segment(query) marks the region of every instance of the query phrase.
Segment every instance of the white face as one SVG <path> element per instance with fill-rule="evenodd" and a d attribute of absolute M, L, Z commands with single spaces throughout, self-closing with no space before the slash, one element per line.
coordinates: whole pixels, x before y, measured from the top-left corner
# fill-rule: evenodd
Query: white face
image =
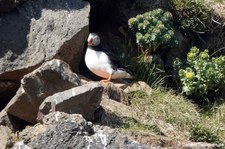
<path fill-rule="evenodd" d="M 88 45 L 93 46 L 98 46 L 99 45 L 101 41 L 100 42 L 100 37 L 95 33 L 90 33 L 88 37 L 88 41 L 87 39 L 88 43 Z"/>

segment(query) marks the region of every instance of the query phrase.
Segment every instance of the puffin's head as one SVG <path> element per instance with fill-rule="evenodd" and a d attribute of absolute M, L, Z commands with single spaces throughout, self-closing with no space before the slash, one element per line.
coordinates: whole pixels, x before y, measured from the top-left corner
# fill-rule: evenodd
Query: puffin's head
<path fill-rule="evenodd" d="M 99 45 L 101 41 L 100 42 L 100 37 L 95 33 L 90 33 L 87 40 L 89 46 L 98 46 Z"/>

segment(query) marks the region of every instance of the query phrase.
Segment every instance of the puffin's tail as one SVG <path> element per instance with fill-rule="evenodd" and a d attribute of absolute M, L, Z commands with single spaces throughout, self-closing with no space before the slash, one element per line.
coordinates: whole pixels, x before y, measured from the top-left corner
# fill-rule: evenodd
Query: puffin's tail
<path fill-rule="evenodd" d="M 116 73 L 118 77 L 119 78 L 132 79 L 133 79 L 133 76 L 128 72 L 124 69 L 122 68 L 118 68 Z"/>

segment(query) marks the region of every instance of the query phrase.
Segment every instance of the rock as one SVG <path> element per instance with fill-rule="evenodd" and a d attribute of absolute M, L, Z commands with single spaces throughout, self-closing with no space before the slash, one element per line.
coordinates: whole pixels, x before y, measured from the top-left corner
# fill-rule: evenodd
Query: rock
<path fill-rule="evenodd" d="M 14 144 L 13 149 L 32 149 L 30 147 L 25 144 L 23 140 L 21 141 L 19 141 Z"/>
<path fill-rule="evenodd" d="M 131 107 L 105 97 L 104 96 L 101 103 L 101 107 L 98 108 L 95 112 L 94 116 L 95 116 L 94 120 L 97 124 L 98 123 L 102 125 L 105 125 L 113 127 L 115 126 L 119 126 L 123 124 L 123 118 L 126 117 L 134 117 L 133 111 Z"/>
<path fill-rule="evenodd" d="M 22 120 L 9 114 L 4 110 L 3 109 L 0 113 L 0 125 L 6 126 L 8 127 L 14 132 L 21 129 L 22 128 L 23 128 L 25 127 L 23 126 L 28 124 L 26 123 Z"/>
<path fill-rule="evenodd" d="M 15 130 L 15 128 L 12 122 L 13 121 L 10 117 L 6 111 L 7 110 L 2 110 L 0 113 L 0 125 L 9 127 L 11 130 Z"/>
<path fill-rule="evenodd" d="M 122 135 L 117 131 L 105 126 L 95 126 L 91 123 L 82 118 L 82 116 L 77 114 L 68 114 L 61 112 L 53 112 L 43 118 L 43 124 L 38 123 L 35 127 L 38 125 L 47 125 L 47 130 L 41 133 L 36 136 L 30 136 L 30 142 L 27 142 L 27 145 L 32 148 L 54 148 L 58 149 L 69 148 L 107 148 L 111 149 L 118 148 L 138 148 L 143 149 L 148 148 Z M 24 132 L 19 133 L 22 140 Z"/>
<path fill-rule="evenodd" d="M 144 121 L 140 119 L 135 110 L 130 106 L 124 104 L 111 99 L 110 96 L 106 95 L 104 95 L 101 103 L 101 107 L 97 110 L 95 112 L 95 121 L 103 125 L 112 126 L 117 125 L 117 126 L 122 124 L 123 122 L 123 118 L 127 117 L 128 118 L 132 118 L 139 121 Z M 151 93 L 152 89 L 144 82 L 140 81 L 138 82 L 133 83 L 126 85 L 128 86 L 122 86 L 122 88 L 124 88 L 123 94 L 125 93 L 126 97 L 128 93 L 136 91 L 143 91 L 150 96 L 152 92 Z M 114 85 L 109 84 L 105 86 L 106 90 L 108 85 L 108 87 L 114 86 L 114 90 L 112 90 L 110 91 L 118 96 L 114 96 L 117 97 L 119 97 L 117 91 L 118 89 L 119 88 Z M 117 89 L 116 91 L 115 88 Z"/>
<path fill-rule="evenodd" d="M 22 80 L 21 81 L 21 85 L 19 89 L 16 94 L 8 104 L 5 109 L 6 109 L 8 113 L 19 118 L 29 122 L 35 124 L 39 106 L 43 102 L 45 98 L 54 94 L 77 86 L 80 85 L 80 80 L 78 76 L 70 70 L 70 69 L 69 65 L 64 62 L 63 61 L 54 59 L 43 64 L 38 68 L 32 72 L 24 76 Z"/>
<path fill-rule="evenodd" d="M 29 144 L 31 142 L 39 135 L 43 133 L 53 126 L 54 125 L 55 125 L 61 121 L 69 121 L 67 120 L 75 121 L 80 123 L 85 122 L 85 121 L 81 115 L 77 114 L 67 114 L 63 112 L 56 111 L 44 116 L 44 117 L 41 122 L 42 123 L 38 123 L 34 126 L 28 126 L 19 133 L 19 138 L 23 140 L 25 144 Z"/>
<path fill-rule="evenodd" d="M 120 102 L 126 105 L 130 105 L 130 104 L 127 93 L 125 92 L 120 88 L 115 85 L 113 84 L 115 83 L 108 83 L 104 85 L 104 95 L 107 96 L 109 97 L 107 98 L 114 100 L 118 102 Z"/>
<path fill-rule="evenodd" d="M 203 142 L 181 142 L 177 145 L 180 147 L 187 149 L 209 149 L 222 148 L 223 146 L 218 147 L 216 144 L 214 144 Z"/>
<path fill-rule="evenodd" d="M 167 123 L 159 119 L 153 119 L 152 122 L 153 120 L 153 124 L 157 126 L 159 130 L 161 135 L 168 137 L 174 138 L 179 134 L 176 127 L 175 127 L 169 123 Z"/>
<path fill-rule="evenodd" d="M 63 1 L 59 0 L 30 0 L 17 7 L 12 12 L 1 15 L 0 20 L 0 80 L 20 81 L 24 75 L 34 70 L 44 62 L 55 58 L 63 60 L 68 63 L 75 72 L 78 72 L 78 67 L 83 51 L 82 53 L 83 46 L 86 41 L 89 31 L 88 27 L 89 23 L 89 15 L 90 7 L 89 3 L 81 0 L 67 0 Z"/>
<path fill-rule="evenodd" d="M 24 1 L 27 1 L 25 0 L 0 0 L 0 13 L 4 12 L 8 12 L 14 8 L 20 3 Z"/>
<path fill-rule="evenodd" d="M 142 134 L 144 133 L 136 134 L 132 134 L 128 137 L 124 135 L 121 135 L 118 131 L 105 126 L 94 125 L 90 122 L 85 120 L 80 114 L 69 114 L 62 112 L 57 111 L 44 116 L 41 123 L 37 123 L 36 125 L 31 127 L 27 127 L 19 133 L 19 139 L 21 140 L 19 144 L 22 146 L 29 148 L 85 148 L 105 148 L 109 149 L 118 148 L 148 148 L 152 149 L 169 148 L 185 148 L 194 149 L 198 148 L 202 149 L 207 148 L 211 149 L 217 146 L 214 144 L 199 142 L 194 142 L 179 140 L 173 138 L 169 138 L 162 135 L 157 136 L 153 134 Z M 133 141 L 133 139 L 137 140 L 138 142 Z M 142 145 L 147 144 L 148 146 Z M 114 102 L 116 101 L 110 100 Z"/>
<path fill-rule="evenodd" d="M 11 133 L 12 133 L 10 129 L 6 126 L 0 125 L 0 135 L 1 133 L 0 142 L 0 148 L 3 149 L 8 148 L 13 146 L 11 146 L 12 144 L 12 140 Z"/>
<path fill-rule="evenodd" d="M 59 111 L 69 113 L 73 113 L 82 114 L 83 117 L 88 120 L 93 120 L 94 116 L 94 111 L 100 106 L 101 98 L 102 100 L 103 87 L 98 83 L 96 83 L 92 82 L 94 83 L 89 83 L 82 86 L 77 87 L 61 92 L 55 94 L 46 98 L 40 106 L 39 108 L 38 119 L 40 120 L 44 117 L 42 116 L 49 114 L 50 112 Z"/>
<path fill-rule="evenodd" d="M 149 85 L 142 81 L 138 81 L 138 82 L 131 83 L 130 85 L 125 88 L 124 89 L 125 92 L 128 93 L 139 91 L 143 91 L 149 96 L 151 96 L 152 92 L 152 89 Z"/>
<path fill-rule="evenodd" d="M 1 96 L 0 101 L 0 111 L 5 107 L 10 100 L 15 94 L 19 87 L 20 86 L 19 83 L 17 83 L 10 81 L 0 81 L 0 98 Z"/>
<path fill-rule="evenodd" d="M 133 116 L 133 111 L 132 107 L 125 105 L 121 103 L 115 101 L 108 98 L 103 98 L 101 104 L 102 107 L 108 112 L 113 113 L 119 116 L 120 117 L 133 117 L 134 115 Z"/>

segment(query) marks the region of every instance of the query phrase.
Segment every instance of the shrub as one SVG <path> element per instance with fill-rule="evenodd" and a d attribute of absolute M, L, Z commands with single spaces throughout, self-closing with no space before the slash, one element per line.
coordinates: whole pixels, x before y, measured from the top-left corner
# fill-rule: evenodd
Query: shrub
<path fill-rule="evenodd" d="M 211 129 L 199 126 L 196 126 L 191 129 L 191 133 L 190 140 L 197 142 L 205 142 L 212 143 L 218 145 L 218 148 L 223 146 L 222 142 L 220 138 L 217 133 L 212 130 Z"/>
<path fill-rule="evenodd" d="M 179 77 L 182 84 L 182 91 L 188 95 L 193 94 L 200 96 L 207 94 L 209 90 L 215 90 L 221 87 L 225 87 L 225 56 L 216 57 L 210 58 L 209 53 L 208 55 L 208 50 L 204 50 L 203 52 L 199 52 L 199 49 L 196 47 L 192 47 L 190 51 L 187 55 L 187 59 L 186 64 L 183 64 L 181 60 L 177 58 L 174 63 L 174 66 L 176 70 L 178 70 Z"/>
<path fill-rule="evenodd" d="M 136 33 L 136 41 L 141 48 L 142 50 L 142 54 L 146 55 L 151 53 L 157 50 L 157 48 L 161 45 L 171 45 L 176 43 L 177 42 L 175 39 L 174 35 L 173 22 L 172 23 L 173 18 L 171 13 L 170 12 L 166 12 L 161 9 L 156 9 L 149 12 L 143 13 L 145 14 L 140 14 L 135 17 L 129 19 L 128 22 L 129 27 Z"/>
<path fill-rule="evenodd" d="M 212 10 L 208 3 L 204 0 L 170 0 L 171 5 L 176 15 L 179 25 L 182 29 L 200 32 L 205 32 L 209 27 L 211 21 L 212 15 Z"/>

